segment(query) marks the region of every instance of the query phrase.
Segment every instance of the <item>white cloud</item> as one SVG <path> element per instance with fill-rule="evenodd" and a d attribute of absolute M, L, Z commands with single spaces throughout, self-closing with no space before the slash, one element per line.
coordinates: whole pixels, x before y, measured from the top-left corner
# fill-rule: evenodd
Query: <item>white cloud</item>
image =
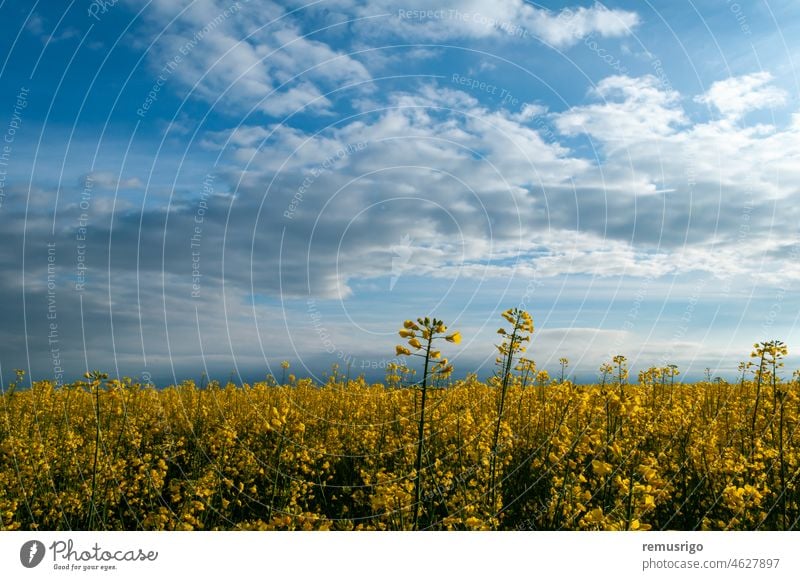
<path fill-rule="evenodd" d="M 604 37 L 620 37 L 629 35 L 640 22 L 639 16 L 634 12 L 616 9 L 610 9 L 598 2 L 591 7 L 565 8 L 556 14 L 550 11 L 535 8 L 527 4 L 522 4 L 520 10 L 525 20 L 536 34 L 546 42 L 558 48 L 567 47 L 594 33 Z"/>
<path fill-rule="evenodd" d="M 519 113 L 512 115 L 513 119 L 520 122 L 528 122 L 536 117 L 544 115 L 547 111 L 547 107 L 538 104 L 530 103 L 525 103 L 522 107 Z"/>
<path fill-rule="evenodd" d="M 414 91 L 388 94 L 378 109 L 315 134 L 282 125 L 246 126 L 207 137 L 208 146 L 229 148 L 227 159 L 235 166 L 248 166 L 242 196 L 266 197 L 272 232 L 287 226 L 295 241 L 284 245 L 284 260 L 306 263 L 309 255 L 315 270 L 315 293 L 328 296 L 348 296 L 352 281 L 387 277 L 394 245 L 408 235 L 416 247 L 408 262 L 418 273 L 444 279 L 575 275 L 653 277 L 695 271 L 730 280 L 777 268 L 783 258 L 775 254 L 770 230 L 789 230 L 794 209 L 775 215 L 769 201 L 798 195 L 800 168 L 786 160 L 800 156 L 798 127 L 735 127 L 728 123 L 694 122 L 682 111 L 680 94 L 660 87 L 653 76 L 634 78 L 618 76 L 602 80 L 589 96 L 605 102 L 577 105 L 549 116 L 564 137 L 588 132 L 598 153 L 597 159 L 585 158 L 557 140 L 543 138 L 544 127 L 531 123 L 532 116 L 548 114 L 538 105 L 518 113 L 484 108 L 471 94 L 426 83 Z M 364 150 L 343 157 L 313 180 L 291 222 L 281 221 L 281 211 L 301 185 L 323 161 L 357 143 L 366 143 Z M 304 267 L 284 281 L 283 292 L 307 287 Z M 800 273 L 782 268 L 793 280 Z"/>
<path fill-rule="evenodd" d="M 256 109 L 277 117 L 303 110 L 321 113 L 329 112 L 332 103 L 325 93 L 344 85 L 368 80 L 371 76 L 360 62 L 320 41 L 306 35 L 292 19 L 285 16 L 281 8 L 269 0 L 254 1 L 246 3 L 221 0 L 206 0 L 196 3 L 155 0 L 147 14 L 153 33 L 161 36 L 150 49 L 149 57 L 152 70 L 170 82 L 178 81 L 185 91 L 216 105 L 224 113 L 241 113 Z"/>
<path fill-rule="evenodd" d="M 787 102 L 787 93 L 783 90 L 770 84 L 774 79 L 769 72 L 763 71 L 757 73 L 736 77 L 714 82 L 706 93 L 695 98 L 696 102 L 706 104 L 715 108 L 726 118 L 732 121 L 736 121 L 749 112 L 769 108 L 782 107 Z"/>
<path fill-rule="evenodd" d="M 109 190 L 122 189 L 142 189 L 144 185 L 141 180 L 137 177 L 122 178 L 118 175 L 114 173 L 105 171 L 107 172 L 92 172 L 85 175 L 81 178 L 81 183 L 86 182 L 90 183 L 92 187 L 96 187 Z"/>
<path fill-rule="evenodd" d="M 177 81 L 186 93 L 216 104 L 223 112 L 238 113 L 256 109 L 275 116 L 283 116 L 300 110 L 328 114 L 333 107 L 331 92 L 347 85 L 359 86 L 347 96 L 354 99 L 373 90 L 367 66 L 380 69 L 392 60 L 380 52 L 359 56 L 335 49 L 301 27 L 298 18 L 270 0 L 255 0 L 245 4 L 220 0 L 183 1 L 155 0 L 145 13 L 153 35 L 161 36 L 149 50 L 150 68 L 172 83 Z M 505 0 L 488 4 L 472 0 L 468 2 L 450 0 L 434 10 L 422 0 L 412 0 L 404 3 L 382 0 L 378 2 L 340 2 L 302 8 L 303 15 L 324 9 L 328 20 L 332 11 L 340 11 L 341 21 L 354 20 L 350 27 L 358 33 L 351 37 L 357 44 L 371 36 L 399 36 L 410 41 L 445 41 L 449 39 L 515 39 L 537 38 L 559 49 L 566 48 L 591 34 L 614 38 L 628 34 L 640 22 L 637 13 L 608 8 L 600 4 L 555 12 L 534 7 L 520 0 Z M 329 33 L 342 32 L 348 29 L 331 21 Z M 177 58 L 181 60 L 165 73 L 164 68 Z M 427 49 L 416 53 L 416 59 L 432 52 Z"/>
<path fill-rule="evenodd" d="M 636 12 L 619 9 L 610 9 L 598 2 L 589 7 L 567 7 L 554 11 L 532 5 L 521 0 L 496 0 L 489 3 L 478 0 L 447 0 L 433 5 L 423 0 L 373 0 L 365 1 L 357 0 L 352 2 L 338 2 L 337 7 L 344 15 L 366 17 L 382 14 L 387 16 L 363 21 L 356 25 L 360 33 L 398 36 L 415 41 L 429 40 L 442 42 L 457 39 L 490 39 L 527 40 L 538 39 L 558 49 L 569 48 L 592 33 L 605 37 L 621 37 L 630 35 L 641 20 Z"/>
<path fill-rule="evenodd" d="M 629 147 L 639 142 L 674 134 L 680 126 L 687 124 L 687 119 L 680 105 L 680 95 L 672 90 L 663 90 L 657 78 L 651 75 L 637 78 L 614 76 L 603 79 L 591 92 L 596 98 L 603 99 L 603 103 L 574 106 L 554 116 L 557 128 L 565 135 L 586 133 L 605 143 L 614 143 L 616 147 Z"/>

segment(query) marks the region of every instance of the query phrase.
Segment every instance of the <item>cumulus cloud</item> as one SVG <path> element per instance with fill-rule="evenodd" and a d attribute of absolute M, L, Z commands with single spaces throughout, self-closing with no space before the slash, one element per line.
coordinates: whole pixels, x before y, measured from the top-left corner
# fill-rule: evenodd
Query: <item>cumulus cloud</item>
<path fill-rule="evenodd" d="M 183 89 L 184 94 L 197 96 L 214 105 L 224 114 L 238 114 L 256 109 L 278 117 L 304 110 L 314 112 L 328 112 L 332 104 L 326 93 L 344 84 L 363 82 L 371 77 L 360 62 L 320 41 L 311 37 L 277 4 L 268 0 L 248 2 L 228 2 L 224 0 L 204 0 L 197 2 L 175 2 L 171 0 L 157 0 L 149 4 L 144 16 L 150 24 L 149 64 L 154 74 L 164 82 L 178 82 Z"/>
<path fill-rule="evenodd" d="M 574 106 L 555 116 L 557 128 L 565 135 L 586 133 L 606 143 L 615 143 L 617 147 L 630 147 L 639 142 L 674 134 L 680 126 L 686 124 L 687 118 L 680 104 L 679 94 L 674 90 L 662 88 L 658 80 L 652 74 L 641 77 L 615 76 L 602 79 L 590 94 L 603 102 L 595 104 Z"/>
<path fill-rule="evenodd" d="M 420 273 L 440 278 L 574 275 L 659 277 L 681 271 L 705 271 L 721 278 L 757 271 L 769 260 L 770 230 L 788 226 L 789 211 L 778 218 L 769 210 L 769 199 L 796 194 L 792 179 L 776 183 L 772 173 L 778 163 L 788 176 L 798 170 L 780 161 L 779 151 L 797 152 L 796 128 L 734 128 L 725 124 L 692 121 L 683 110 L 680 94 L 659 86 L 653 76 L 639 78 L 611 77 L 600 82 L 589 96 L 601 103 L 575 106 L 556 114 L 534 105 L 521 114 L 487 109 L 468 94 L 428 84 L 413 93 L 395 92 L 381 108 L 315 135 L 281 125 L 245 126 L 209 135 L 208 146 L 226 149 L 229 161 L 248 167 L 239 182 L 245 198 L 261 197 L 266 207 L 286 208 L 304 183 L 308 183 L 289 220 L 266 217 L 265 231 L 288 230 L 283 245 L 287 262 L 294 244 L 299 242 L 298 261 L 313 260 L 314 291 L 329 297 L 349 296 L 351 281 L 389 276 L 393 248 L 406 236 L 415 241 L 408 263 Z M 567 145 L 568 138 L 586 133 L 595 141 L 603 159 L 592 160 L 579 155 Z M 545 141 L 542 126 L 530 122 L 547 114 L 561 133 L 561 140 Z M 284 278 L 282 292 L 307 291 L 310 282 L 305 278 L 292 282 Z M 328 158 L 331 167 L 319 170 Z"/>
<path fill-rule="evenodd" d="M 771 84 L 774 79 L 770 72 L 763 71 L 714 82 L 706 93 L 695 98 L 696 102 L 713 106 L 723 117 L 732 121 L 736 121 L 751 111 L 781 107 L 787 102 L 787 92 Z"/>
<path fill-rule="evenodd" d="M 237 114 L 254 110 L 281 117 L 299 112 L 323 114 L 331 113 L 338 88 L 353 85 L 359 93 L 371 91 L 369 67 L 377 69 L 388 64 L 390 57 L 379 52 L 364 54 L 333 48 L 319 33 L 342 33 L 350 29 L 357 31 L 354 48 L 362 48 L 364 37 L 399 37 L 414 41 L 443 41 L 453 39 L 537 38 L 559 49 L 567 48 L 589 35 L 618 37 L 630 34 L 640 21 L 636 12 L 608 8 L 599 3 L 589 7 L 566 8 L 555 12 L 515 0 L 490 3 L 448 1 L 434 9 L 420 0 L 401 3 L 392 1 L 327 3 L 320 5 L 291 4 L 283 6 L 270 0 L 255 0 L 246 3 L 221 0 L 182 1 L 154 0 L 143 14 L 151 33 L 137 41 L 147 51 L 150 68 L 156 78 L 182 87 L 184 96 L 197 96 L 216 106 L 222 114 Z M 301 17 L 317 14 L 316 25 L 301 24 Z M 416 58 L 430 57 L 431 50 L 409 51 Z"/>
<path fill-rule="evenodd" d="M 520 10 L 525 21 L 528 22 L 537 35 L 549 44 L 559 48 L 568 47 L 588 36 L 596 34 L 602 37 L 621 37 L 630 35 L 635 27 L 641 22 L 637 13 L 618 9 L 610 9 L 599 2 L 590 7 L 566 8 L 557 13 L 546 10 L 534 8 L 528 4 L 522 3 Z"/>
<path fill-rule="evenodd" d="M 420 0 L 401 2 L 393 0 L 338 2 L 342 15 L 355 14 L 363 18 L 382 14 L 383 18 L 373 18 L 357 24 L 359 31 L 366 34 L 391 34 L 414 40 L 494 39 L 539 40 L 557 49 L 566 49 L 593 33 L 603 37 L 623 37 L 629 35 L 641 23 L 637 12 L 618 9 L 610 9 L 598 2 L 591 6 L 567 7 L 557 11 L 541 8 L 519 0 L 503 0 L 487 3 L 476 0 L 463 1 L 449 0 L 433 5 Z"/>

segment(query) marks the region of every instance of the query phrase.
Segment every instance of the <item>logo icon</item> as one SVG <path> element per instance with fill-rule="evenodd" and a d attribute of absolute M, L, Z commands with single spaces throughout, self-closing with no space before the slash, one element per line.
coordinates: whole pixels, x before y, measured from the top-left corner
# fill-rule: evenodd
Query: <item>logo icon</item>
<path fill-rule="evenodd" d="M 39 565 L 42 561 L 45 555 L 45 547 L 43 543 L 37 540 L 30 540 L 23 544 L 20 550 L 20 560 L 23 566 L 27 568 L 33 568 Z"/>
<path fill-rule="evenodd" d="M 402 238 L 399 244 L 392 245 L 391 250 L 393 255 L 391 259 L 390 291 L 392 291 L 398 281 L 404 272 L 411 269 L 409 264 L 411 260 L 412 255 L 415 251 L 410 237 L 407 233 Z"/>

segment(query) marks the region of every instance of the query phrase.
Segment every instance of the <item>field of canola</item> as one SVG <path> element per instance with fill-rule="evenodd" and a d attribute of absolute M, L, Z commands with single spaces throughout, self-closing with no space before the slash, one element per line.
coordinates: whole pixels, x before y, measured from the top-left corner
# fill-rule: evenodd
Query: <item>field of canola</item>
<path fill-rule="evenodd" d="M 437 321 L 407 322 L 401 335 L 411 344 L 402 350 L 422 356 L 424 383 L 405 365 L 391 365 L 385 384 L 369 384 L 362 378 L 346 379 L 334 370 L 324 385 L 289 375 L 286 380 L 240 385 L 211 383 L 200 388 L 191 382 L 159 389 L 94 373 L 72 384 L 57 387 L 49 381 L 35 382 L 31 388 L 7 388 L 0 399 L 0 529 L 203 530 L 235 529 L 276 530 L 648 530 L 779 530 L 800 528 L 800 432 L 800 385 L 778 377 L 784 346 L 776 341 L 755 346 L 753 365 L 742 365 L 742 379 L 731 384 L 721 380 L 685 384 L 676 380 L 674 367 L 646 371 L 631 385 L 621 356 L 602 368 L 602 382 L 581 386 L 537 372 L 533 361 L 520 357 L 527 320 L 512 311 L 499 348 L 497 375 L 484 383 L 473 376 L 452 380 L 452 367 L 431 345 L 461 340 Z"/>

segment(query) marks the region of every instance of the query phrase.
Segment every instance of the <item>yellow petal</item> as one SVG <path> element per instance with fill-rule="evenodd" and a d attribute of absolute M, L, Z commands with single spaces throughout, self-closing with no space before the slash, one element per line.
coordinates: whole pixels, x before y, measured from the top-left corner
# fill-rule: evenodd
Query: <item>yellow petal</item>
<path fill-rule="evenodd" d="M 460 332 L 456 332 L 446 337 L 446 340 L 453 343 L 458 344 L 461 342 L 461 336 Z"/>

